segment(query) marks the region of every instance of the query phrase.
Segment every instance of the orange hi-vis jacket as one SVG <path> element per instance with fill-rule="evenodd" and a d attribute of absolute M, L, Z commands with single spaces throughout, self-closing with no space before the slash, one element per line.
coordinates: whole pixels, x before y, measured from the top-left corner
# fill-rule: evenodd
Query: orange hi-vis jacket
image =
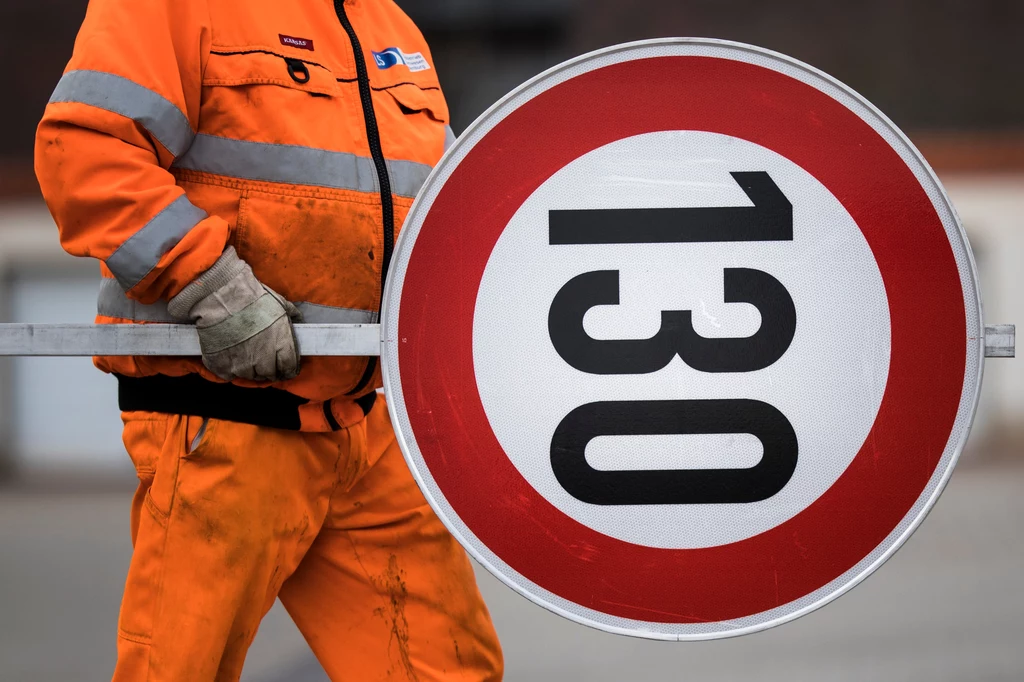
<path fill-rule="evenodd" d="M 147 0 L 91 0 L 71 61 L 53 93 L 36 135 L 36 173 L 67 252 L 102 260 L 98 323 L 171 322 L 165 302 L 212 265 L 230 243 L 262 282 L 297 305 L 309 323 L 368 323 L 376 321 L 395 237 L 421 184 L 452 139 L 447 109 L 427 45 L 412 21 L 390 0 Z M 302 430 L 326 430 L 349 418 L 331 411 L 380 386 L 377 358 L 307 357 L 297 378 L 273 385 L 299 397 Z M 218 382 L 197 358 L 97 357 L 100 369 L 128 377 L 200 375 Z"/>

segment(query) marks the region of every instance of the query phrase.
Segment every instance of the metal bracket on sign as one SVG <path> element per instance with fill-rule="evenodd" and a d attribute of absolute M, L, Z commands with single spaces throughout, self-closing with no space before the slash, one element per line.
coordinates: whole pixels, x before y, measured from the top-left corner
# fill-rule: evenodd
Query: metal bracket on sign
<path fill-rule="evenodd" d="M 987 325 L 985 328 L 985 358 L 1008 357 L 1015 357 L 1015 325 L 1009 324 L 1003 324 L 1001 325 Z"/>

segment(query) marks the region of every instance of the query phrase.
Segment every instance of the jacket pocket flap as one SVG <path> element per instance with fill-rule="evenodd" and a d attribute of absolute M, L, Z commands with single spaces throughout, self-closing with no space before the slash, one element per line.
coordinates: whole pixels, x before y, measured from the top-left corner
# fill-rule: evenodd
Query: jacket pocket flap
<path fill-rule="evenodd" d="M 444 96 L 438 87 L 423 88 L 411 83 L 402 83 L 385 89 L 398 103 L 406 113 L 427 112 L 430 117 L 440 122 L 449 123 L 449 111 Z"/>
<path fill-rule="evenodd" d="M 255 51 L 211 52 L 203 77 L 203 86 L 239 86 L 255 84 L 270 84 L 325 95 L 336 95 L 338 86 L 333 73 L 325 67 L 315 63 L 261 50 Z"/>

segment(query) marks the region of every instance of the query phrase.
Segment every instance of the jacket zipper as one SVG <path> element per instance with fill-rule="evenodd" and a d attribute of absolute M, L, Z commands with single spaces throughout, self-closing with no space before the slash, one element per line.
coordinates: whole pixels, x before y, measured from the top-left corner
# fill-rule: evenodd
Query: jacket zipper
<path fill-rule="evenodd" d="M 334 6 L 339 20 L 349 38 L 353 50 L 360 96 L 368 143 L 378 178 L 382 208 L 384 250 L 381 268 L 381 298 L 378 310 L 382 310 L 384 289 L 393 250 L 394 236 L 394 211 L 389 177 L 380 139 L 379 129 L 376 121 L 367 69 L 361 46 L 344 7 L 344 0 L 334 0 Z M 377 367 L 377 357 L 370 357 L 358 385 L 348 393 L 353 395 L 364 389 L 371 379 Z"/>

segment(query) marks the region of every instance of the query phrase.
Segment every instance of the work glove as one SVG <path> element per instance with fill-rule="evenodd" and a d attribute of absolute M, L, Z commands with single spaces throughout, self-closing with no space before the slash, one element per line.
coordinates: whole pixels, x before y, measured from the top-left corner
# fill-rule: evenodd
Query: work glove
<path fill-rule="evenodd" d="M 293 378 L 299 374 L 300 359 L 292 321 L 301 321 L 301 314 L 295 306 L 257 280 L 250 266 L 238 257 L 234 248 L 229 246 L 213 266 L 188 285 L 168 302 L 168 312 L 177 319 L 193 321 L 197 327 L 204 365 L 219 377 L 229 381 L 238 378 L 257 381 L 278 381 Z"/>

